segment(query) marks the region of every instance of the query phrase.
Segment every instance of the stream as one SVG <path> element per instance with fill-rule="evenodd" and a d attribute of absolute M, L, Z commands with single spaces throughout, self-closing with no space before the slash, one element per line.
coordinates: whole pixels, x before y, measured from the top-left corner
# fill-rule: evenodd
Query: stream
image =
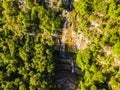
<path fill-rule="evenodd" d="M 63 32 L 61 33 L 63 33 L 62 36 L 60 47 L 60 57 L 64 58 L 65 56 L 65 46 L 67 34 L 66 27 L 68 22 L 66 18 L 66 20 L 64 24 Z"/>
<path fill-rule="evenodd" d="M 63 29 L 61 30 L 62 34 L 60 39 L 59 42 L 60 42 L 59 45 L 59 56 L 56 60 L 56 71 L 55 71 L 56 73 L 55 78 L 58 84 L 62 85 L 62 86 L 60 90 L 79 90 L 78 87 L 79 78 L 81 75 L 80 71 L 78 67 L 75 66 L 75 59 L 71 56 L 67 55 L 69 54 L 67 53 L 71 51 L 68 51 L 67 42 L 69 41 L 67 41 L 69 37 L 68 34 L 69 33 L 71 33 L 68 30 L 69 26 L 70 28 L 69 24 L 70 24 L 68 17 L 70 16 L 68 16 L 71 11 L 73 10 L 72 1 L 73 0 L 69 0 L 69 3 L 68 8 L 65 14 L 67 15 L 64 16 L 65 20 L 63 25 Z M 70 49 L 72 46 L 71 44 Z M 58 36 L 57 34 L 56 38 Z M 74 23 L 73 21 L 72 23 Z M 78 74 L 79 72 L 80 74 Z"/>
<path fill-rule="evenodd" d="M 62 30 L 59 30 L 57 34 L 55 34 L 55 38 L 57 38 L 56 41 L 56 49 L 58 53 L 59 51 L 59 54 L 54 56 L 58 56 L 55 59 L 56 64 L 55 65 L 56 69 L 55 67 L 55 77 L 54 77 L 56 81 L 60 86 L 61 84 L 61 88 L 58 90 L 79 90 L 78 88 L 79 78 L 82 76 L 80 68 L 78 68 L 75 64 L 75 57 L 74 59 L 75 50 L 73 50 L 73 45 L 75 48 L 76 43 L 77 42 L 72 40 L 74 40 L 73 37 L 77 34 L 73 35 L 74 33 L 74 28 L 71 27 L 74 27 L 74 22 L 71 22 L 69 21 L 71 16 L 70 17 L 70 13 L 71 13 L 73 9 L 72 0 L 68 0 L 69 2 L 69 3 L 68 7 L 66 11 L 63 11 L 63 16 L 65 19 L 64 21 Z M 70 54 L 72 51 L 72 55 Z M 57 54 L 56 52 L 55 54 Z"/>

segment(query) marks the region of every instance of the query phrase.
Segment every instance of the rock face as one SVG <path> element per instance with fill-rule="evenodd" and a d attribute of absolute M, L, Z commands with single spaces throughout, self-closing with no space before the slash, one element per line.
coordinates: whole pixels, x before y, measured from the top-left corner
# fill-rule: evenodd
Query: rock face
<path fill-rule="evenodd" d="M 74 0 L 74 2 L 78 2 L 78 0 Z"/>
<path fill-rule="evenodd" d="M 70 72 L 66 71 L 61 71 L 61 75 L 59 74 L 56 75 L 59 77 L 55 77 L 57 78 L 57 83 L 58 83 L 64 87 L 61 88 L 65 88 L 62 90 L 78 90 L 78 80 L 80 79 L 75 78 L 75 75 L 72 75 Z M 61 76 L 59 76 L 59 75 L 60 75 Z"/>
<path fill-rule="evenodd" d="M 57 58 L 56 61 L 56 66 L 55 75 L 55 79 L 58 84 L 62 85 L 62 88 L 65 88 L 61 90 L 79 90 L 78 87 L 79 80 L 81 76 L 82 76 L 81 71 L 78 67 L 75 66 L 75 71 L 73 74 L 71 71 L 71 61 L 72 60 L 68 59 Z"/>
<path fill-rule="evenodd" d="M 69 5 L 71 3 L 69 1 L 71 0 L 62 0 L 63 5 Z"/>
<path fill-rule="evenodd" d="M 54 55 L 58 58 L 55 58 L 55 64 L 56 62 L 55 68 L 56 66 L 55 71 L 55 78 L 56 82 L 62 86 L 62 89 L 60 90 L 79 90 L 78 87 L 79 82 L 79 78 L 82 76 L 80 68 L 77 67 L 75 63 L 75 60 L 72 58 L 74 57 L 73 52 L 75 55 L 76 50 L 80 48 L 81 43 L 82 42 L 85 41 L 85 42 L 87 41 L 83 39 L 83 35 L 81 33 L 80 35 L 75 32 L 74 27 L 74 21 L 70 21 L 72 20 L 71 13 L 72 15 L 72 0 L 62 0 L 62 2 L 65 6 L 69 6 L 68 9 L 63 11 L 62 14 L 63 18 L 65 18 L 65 20 L 63 24 L 63 28 L 61 30 L 57 31 L 55 35 L 54 34 L 55 40 L 55 49 L 58 50 L 59 54 L 58 56 Z M 82 43 L 85 47 L 86 45 L 86 43 Z M 73 54 L 70 56 L 68 55 L 71 53 Z M 80 42 L 78 41 L 82 41 Z M 69 51 L 69 54 L 68 53 Z"/>
<path fill-rule="evenodd" d="M 57 36 L 61 36 L 57 38 L 56 41 L 55 45 L 58 45 L 55 47 L 58 51 L 59 50 L 61 45 L 60 45 L 63 38 L 65 38 L 65 43 L 64 41 L 65 47 L 66 45 L 65 51 L 70 52 L 76 52 L 77 48 L 78 50 L 82 50 L 86 48 L 88 46 L 86 45 L 90 43 L 90 42 L 87 38 L 86 39 L 82 33 L 78 34 L 77 32 L 75 32 L 71 25 L 70 28 L 68 25 L 68 29 L 67 27 L 65 31 L 62 30 L 63 32 L 62 31 L 63 35 L 58 34 L 60 35 Z"/>
<path fill-rule="evenodd" d="M 48 6 L 46 7 L 57 8 L 57 6 L 62 5 L 69 6 L 67 5 L 71 4 L 72 0 L 45 0 L 45 4 Z"/>
<path fill-rule="evenodd" d="M 77 20 L 71 21 L 72 16 L 71 18 L 72 12 L 64 11 L 63 12 L 62 16 L 66 18 L 67 20 L 67 24 L 66 21 L 64 22 L 63 29 L 59 30 L 61 31 L 57 33 L 58 38 L 57 36 L 56 39 L 55 43 L 56 42 L 55 44 L 57 46 L 55 47 L 57 50 L 61 49 L 61 46 L 64 42 L 65 49 L 64 47 L 65 50 L 63 51 L 72 52 L 76 52 L 76 50 L 81 50 L 85 49 L 90 42 L 87 38 L 85 38 L 83 34 L 79 32 L 75 31 L 75 26 L 77 22 L 75 21 Z M 91 23 L 94 24 L 94 23 L 95 22 Z"/>

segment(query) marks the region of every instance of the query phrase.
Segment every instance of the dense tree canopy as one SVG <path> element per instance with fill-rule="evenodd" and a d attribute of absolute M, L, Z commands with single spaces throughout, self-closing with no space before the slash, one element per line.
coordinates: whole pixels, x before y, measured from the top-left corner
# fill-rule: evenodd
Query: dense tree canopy
<path fill-rule="evenodd" d="M 80 86 L 81 90 L 118 90 L 120 89 L 120 85 L 118 77 L 120 72 L 119 70 L 120 50 L 120 21 L 119 23 L 120 17 L 120 4 L 119 0 L 95 0 L 78 0 L 78 2 L 74 2 L 74 6 L 76 15 L 79 19 L 78 23 L 79 23 L 77 27 L 79 32 L 80 32 L 86 37 L 87 37 L 90 42 L 87 48 L 87 50 L 79 51 L 78 52 L 76 60 L 77 65 L 81 68 L 83 75 L 83 76 L 80 81 Z"/>
<path fill-rule="evenodd" d="M 53 83 L 54 68 L 54 64 L 52 56 L 52 47 L 54 43 L 52 38 L 55 31 L 55 30 L 59 28 L 61 24 L 61 18 L 55 16 L 57 12 L 51 10 L 47 10 L 42 6 L 40 5 L 40 1 L 28 0 L 23 1 L 15 0 L 9 1 L 11 0 L 0 0 L 0 89 L 9 90 L 29 90 L 27 89 L 33 90 L 37 90 L 35 89 L 42 90 L 47 90 L 51 89 L 55 87 Z"/>
<path fill-rule="evenodd" d="M 119 80 L 120 74 L 120 0 L 74 0 L 73 5 L 73 10 L 69 11 L 70 6 L 69 3 L 64 3 L 60 0 L 53 1 L 45 0 L 0 0 L 0 90 L 55 90 L 57 86 L 56 86 L 53 79 L 54 75 L 55 63 L 53 57 L 53 51 L 54 51 L 53 47 L 55 43 L 53 39 L 56 30 L 63 27 L 63 19 L 68 19 L 67 28 L 72 29 L 69 27 L 74 26 L 73 28 L 77 36 L 78 35 L 82 35 L 87 38 L 89 43 L 87 44 L 85 49 L 79 49 L 78 47 L 76 58 L 76 66 L 80 68 L 83 76 L 80 78 L 79 85 L 80 90 L 120 90 L 120 78 Z M 84 38 L 82 42 L 85 42 Z M 69 33 L 73 32 L 71 30 Z"/>

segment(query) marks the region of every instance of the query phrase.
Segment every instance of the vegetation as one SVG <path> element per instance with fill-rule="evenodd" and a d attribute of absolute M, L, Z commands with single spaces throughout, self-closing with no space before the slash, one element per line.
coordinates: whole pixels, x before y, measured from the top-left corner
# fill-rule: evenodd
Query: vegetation
<path fill-rule="evenodd" d="M 67 10 L 71 13 L 68 14 L 70 18 L 69 17 L 67 28 L 73 24 L 75 32 L 84 36 L 88 39 L 89 43 L 87 44 L 87 48 L 80 50 L 78 47 L 76 58 L 76 64 L 81 70 L 83 76 L 80 78 L 79 85 L 80 90 L 120 90 L 120 31 L 120 1 L 118 0 L 76 0 L 78 2 L 73 2 L 74 10 L 70 11 L 69 9 L 69 3 L 65 4 L 60 1 L 58 3 L 54 2 L 50 3 L 46 0 L 0 0 L 0 90 L 53 90 L 57 89 L 57 85 L 54 82 L 54 75 L 55 63 L 53 57 L 54 48 L 55 43 L 53 38 L 56 30 L 63 27 L 63 18 L 67 18 L 62 14 L 66 14 L 65 10 Z"/>
<path fill-rule="evenodd" d="M 47 10 L 41 5 L 40 1 L 35 1 L 32 3 L 34 1 L 29 0 L 22 1 L 16 0 L 11 0 L 13 1 L 7 0 L 0 0 L 0 89 L 9 90 L 37 90 L 35 89 L 42 90 L 48 90 L 52 89 L 52 90 L 56 88 L 53 82 L 54 70 L 54 65 L 52 53 L 52 50 L 54 43 L 52 38 L 55 31 L 55 29 L 59 28 L 61 24 L 61 20 L 63 20 L 59 17 L 55 17 L 57 12 L 51 10 Z"/>
<path fill-rule="evenodd" d="M 74 6 L 76 14 L 76 15 L 80 20 L 77 22 L 79 23 L 77 27 L 80 32 L 86 37 L 87 37 L 90 42 L 90 43 L 86 49 L 82 51 L 78 51 L 77 54 L 76 62 L 78 67 L 80 67 L 83 74 L 83 76 L 80 81 L 79 85 L 81 89 L 82 90 L 119 90 L 120 88 L 120 81 L 118 78 L 120 72 L 119 70 L 120 50 L 120 26 L 119 24 L 120 16 L 118 13 L 120 13 L 120 2 L 117 0 L 93 0 L 87 0 L 81 1 L 83 0 L 78 0 L 78 2 L 74 2 Z"/>

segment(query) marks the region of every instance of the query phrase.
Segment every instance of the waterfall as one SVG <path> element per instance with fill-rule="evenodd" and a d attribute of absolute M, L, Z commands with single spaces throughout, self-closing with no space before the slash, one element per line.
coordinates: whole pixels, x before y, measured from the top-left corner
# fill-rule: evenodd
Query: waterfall
<path fill-rule="evenodd" d="M 69 8 L 68 6 L 70 12 L 71 11 L 73 10 L 72 0 L 69 0 Z"/>
<path fill-rule="evenodd" d="M 63 26 L 64 27 L 62 36 L 60 48 L 60 57 L 65 57 L 65 45 L 67 32 L 66 30 L 67 22 L 69 21 L 66 20 Z"/>
<path fill-rule="evenodd" d="M 66 29 L 67 23 L 69 21 L 66 20 L 63 26 L 64 26 L 64 29 Z"/>
<path fill-rule="evenodd" d="M 73 58 L 71 58 L 71 73 L 74 73 L 75 71 L 75 67 Z"/>
<path fill-rule="evenodd" d="M 65 55 L 65 51 L 66 47 L 65 47 L 67 36 L 67 34 L 68 30 L 67 32 L 66 27 L 68 22 L 67 17 L 68 13 L 66 13 L 65 18 L 66 16 L 66 20 L 63 26 L 64 27 L 62 33 L 62 37 L 60 47 L 60 57 L 64 57 L 62 58 L 67 57 Z M 72 6 L 72 0 L 68 0 L 69 4 L 68 10 L 71 11 L 72 11 L 73 7 Z M 65 1 L 67 0 L 63 0 L 63 2 Z"/>

